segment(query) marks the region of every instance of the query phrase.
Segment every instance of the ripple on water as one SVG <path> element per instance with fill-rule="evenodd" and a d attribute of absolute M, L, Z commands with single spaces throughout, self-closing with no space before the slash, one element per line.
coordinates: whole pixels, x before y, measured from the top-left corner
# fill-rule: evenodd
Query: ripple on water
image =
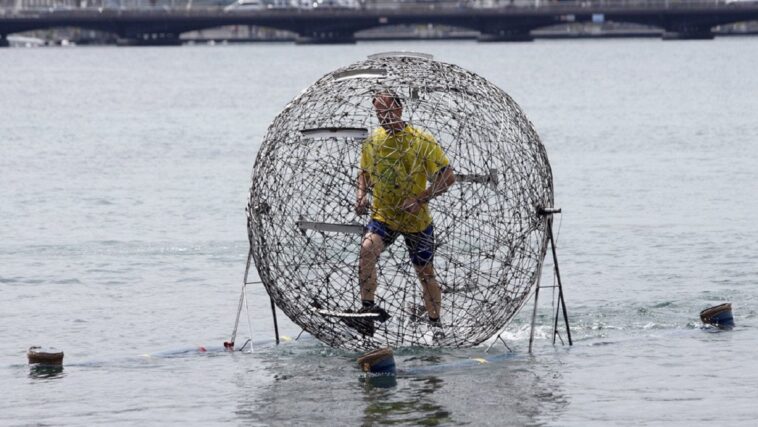
<path fill-rule="evenodd" d="M 758 229 L 754 225 L 758 202 L 749 189 L 757 181 L 758 147 L 753 141 L 758 120 L 753 93 L 758 81 L 756 70 L 758 38 L 740 37 L 701 42 L 665 44 L 651 40 L 545 41 L 526 46 L 446 42 L 403 42 L 403 49 L 430 51 L 440 59 L 473 68 L 513 93 L 544 137 L 555 177 L 556 197 L 562 208 L 559 253 L 574 346 L 552 346 L 553 305 L 541 294 L 534 355 L 527 355 L 531 315 L 529 305 L 502 336 L 519 357 L 476 369 L 402 377 L 389 389 L 364 381 L 352 355 L 311 343 L 300 348 L 263 349 L 254 355 L 226 354 L 133 360 L 132 356 L 189 342 L 229 339 L 247 250 L 244 207 L 255 151 L 269 121 L 298 90 L 326 71 L 377 51 L 398 49 L 397 43 L 380 42 L 333 48 L 261 44 L 223 48 L 3 50 L 0 113 L 2 187 L 0 257 L 0 381 L 8 391 L 0 402 L 0 424 L 150 424 L 369 425 L 379 424 L 560 425 L 753 425 L 758 417 L 758 368 L 755 359 L 758 294 Z M 25 363 L 24 350 L 36 342 L 65 349 L 67 365 L 59 376 L 32 378 Z M 412 366 L 477 357 L 483 350 L 412 350 L 398 352 L 398 363 Z M 738 327 L 732 332 L 700 330 L 699 310 L 727 301 L 732 301 Z M 249 288 L 254 338 L 269 337 L 273 328 L 266 293 L 256 285 Z M 295 336 L 300 329 L 279 315 L 280 332 Z M 542 283 L 549 282 L 549 262 Z M 99 363 L 76 365 L 91 358 Z"/>

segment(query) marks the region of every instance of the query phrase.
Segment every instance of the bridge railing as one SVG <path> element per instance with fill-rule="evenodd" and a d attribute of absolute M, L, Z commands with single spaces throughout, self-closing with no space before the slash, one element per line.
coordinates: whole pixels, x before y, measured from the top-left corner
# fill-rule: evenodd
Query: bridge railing
<path fill-rule="evenodd" d="M 671 7 L 681 7 L 725 4 L 734 3 L 742 0 L 497 0 L 486 2 L 446 2 L 424 3 L 401 3 L 389 1 L 373 2 L 365 8 L 373 10 L 417 10 L 422 9 L 426 10 L 455 9 L 498 9 L 521 8 L 531 9 L 538 8 L 547 8 L 551 9 L 562 8 L 569 8 L 574 9 L 578 8 L 605 7 L 633 8 L 642 7 L 652 8 Z"/>
<path fill-rule="evenodd" d="M 336 7 L 300 8 L 292 7 L 228 8 L 234 2 L 230 0 L 0 0 L 0 15 L 29 12 L 57 12 L 81 10 L 113 11 L 168 12 L 184 12 L 197 11 L 201 13 L 212 11 L 231 13 L 280 13 L 284 14 L 301 13 L 375 13 L 379 12 L 400 13 L 444 11 L 455 12 L 484 12 L 491 10 L 500 12 L 521 10 L 570 11 L 583 10 L 669 9 L 715 7 L 758 7 L 758 1 L 732 0 L 573 0 L 567 1 L 545 0 L 511 0 L 423 2 L 415 3 L 382 1 L 367 2 L 354 7 Z"/>

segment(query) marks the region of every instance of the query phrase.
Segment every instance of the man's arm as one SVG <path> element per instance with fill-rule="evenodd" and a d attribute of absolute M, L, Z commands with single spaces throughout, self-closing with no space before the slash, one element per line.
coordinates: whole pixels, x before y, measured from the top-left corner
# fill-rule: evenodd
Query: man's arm
<path fill-rule="evenodd" d="M 435 197 L 447 191 L 455 182 L 456 178 L 452 167 L 448 166 L 436 174 L 430 186 L 418 196 L 419 203 L 427 203 Z"/>
<path fill-rule="evenodd" d="M 369 182 L 369 178 L 367 173 L 365 170 L 361 170 L 358 175 L 357 180 L 357 195 L 356 199 L 355 210 L 356 214 L 360 215 L 364 215 L 368 212 L 369 202 L 368 194 Z"/>
<path fill-rule="evenodd" d="M 420 210 L 422 205 L 428 202 L 435 197 L 447 191 L 455 182 L 455 174 L 451 166 L 447 166 L 437 173 L 435 175 L 430 186 L 417 196 L 406 200 L 403 205 L 403 209 L 411 213 L 416 213 Z"/>

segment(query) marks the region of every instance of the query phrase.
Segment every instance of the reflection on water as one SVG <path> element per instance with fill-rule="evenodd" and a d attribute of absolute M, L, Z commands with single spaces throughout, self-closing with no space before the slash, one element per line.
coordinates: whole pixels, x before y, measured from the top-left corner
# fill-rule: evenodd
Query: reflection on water
<path fill-rule="evenodd" d="M 435 366 L 455 366 L 455 370 L 441 369 L 427 375 L 367 376 L 360 371 L 353 354 L 333 350 L 315 342 L 270 349 L 252 356 L 236 359 L 244 373 L 236 379 L 238 400 L 236 417 L 246 423 L 287 424 L 319 424 L 337 420 L 349 425 L 404 424 L 439 425 L 446 424 L 497 424 L 506 419 L 515 424 L 541 424 L 560 415 L 567 406 L 559 360 L 551 353 L 545 356 L 498 359 L 494 362 L 463 366 L 456 362 L 483 357 L 482 349 L 401 349 L 396 359 L 399 369 Z"/>
<path fill-rule="evenodd" d="M 30 365 L 29 378 L 36 379 L 51 379 L 62 378 L 66 375 L 63 372 L 63 365 L 49 365 L 33 364 Z"/>
<path fill-rule="evenodd" d="M 396 374 L 363 374 L 366 376 L 360 377 L 359 381 L 367 386 L 367 388 L 371 387 L 380 388 L 391 388 L 397 386 L 397 378 Z"/>
<path fill-rule="evenodd" d="M 440 378 L 432 376 L 425 378 L 412 378 L 403 387 L 403 391 L 399 393 L 392 389 L 385 389 L 366 386 L 363 398 L 365 405 L 362 425 L 389 424 L 410 424 L 433 425 L 452 422 L 451 413 L 433 395 L 438 392 L 443 392 L 444 381 Z"/>

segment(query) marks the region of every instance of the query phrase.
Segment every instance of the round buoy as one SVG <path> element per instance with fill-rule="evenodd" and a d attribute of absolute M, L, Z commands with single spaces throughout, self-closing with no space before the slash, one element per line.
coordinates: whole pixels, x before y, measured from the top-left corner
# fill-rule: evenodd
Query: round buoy
<path fill-rule="evenodd" d="M 712 307 L 708 308 L 700 312 L 700 318 L 703 323 L 716 326 L 721 329 L 732 329 L 735 325 L 733 317 L 731 303 L 725 303 Z"/>
<path fill-rule="evenodd" d="M 27 353 L 29 364 L 35 364 L 53 366 L 61 366 L 63 361 L 64 353 L 54 348 L 43 348 L 39 346 L 31 346 Z"/>
<path fill-rule="evenodd" d="M 396 374 L 396 366 L 392 349 L 387 347 L 371 351 L 358 358 L 357 361 L 363 372 L 374 374 Z"/>

